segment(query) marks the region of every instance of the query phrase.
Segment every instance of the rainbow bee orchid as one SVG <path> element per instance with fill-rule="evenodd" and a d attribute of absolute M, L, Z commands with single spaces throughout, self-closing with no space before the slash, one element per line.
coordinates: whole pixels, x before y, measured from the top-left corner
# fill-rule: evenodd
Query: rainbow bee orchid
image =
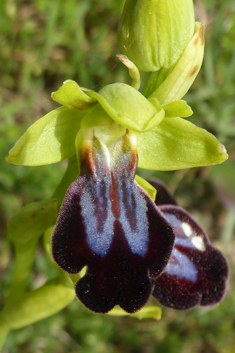
<path fill-rule="evenodd" d="M 52 239 L 52 248 L 54 259 L 61 268 L 71 274 L 80 272 L 84 266 L 88 266 L 86 273 L 76 284 L 76 294 L 83 304 L 95 312 L 106 313 L 117 305 L 129 313 L 139 310 L 147 301 L 151 294 L 163 305 L 179 309 L 187 309 L 196 305 L 213 305 L 222 298 L 228 273 L 228 265 L 222 254 L 211 246 L 206 235 L 193 219 L 182 209 L 174 205 L 164 205 L 164 202 L 176 203 L 166 191 L 168 201 L 163 197 L 161 206 L 154 203 L 147 194 L 134 180 L 138 160 L 136 148 L 135 135 L 127 132 L 122 137 L 108 146 L 91 133 L 90 138 L 86 138 L 79 152 L 81 168 L 80 174 L 67 191 Z"/>

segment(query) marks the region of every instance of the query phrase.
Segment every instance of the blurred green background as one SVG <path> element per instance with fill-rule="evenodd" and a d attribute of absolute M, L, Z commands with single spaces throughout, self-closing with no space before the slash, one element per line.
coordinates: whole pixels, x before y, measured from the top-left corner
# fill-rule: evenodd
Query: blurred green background
<path fill-rule="evenodd" d="M 219 166 L 169 172 L 151 172 L 140 170 L 139 174 L 145 177 L 157 177 L 166 182 L 179 201 L 202 225 L 210 237 L 213 244 L 223 251 L 230 263 L 231 273 L 226 296 L 222 303 L 212 309 L 198 308 L 184 312 L 164 309 L 161 321 L 135 319 L 128 317 L 116 317 L 94 314 L 75 301 L 60 313 L 28 327 L 10 332 L 3 353 L 60 353 L 65 352 L 104 353 L 185 353 L 235 353 L 235 347 L 235 201 L 235 0 L 194 0 L 196 16 L 204 24 L 206 41 L 205 59 L 202 69 L 186 98 L 194 111 L 191 121 L 215 134 L 228 149 L 230 160 Z M 82 86 L 95 90 L 115 81 L 130 83 L 127 70 L 114 56 L 119 52 L 116 42 L 116 32 L 124 0 L 30 0 L 0 0 L 0 155 L 1 159 L 0 178 L 0 287 L 0 305 L 3 306 L 10 284 L 13 267 L 13 251 L 6 233 L 6 221 L 25 204 L 50 197 L 59 182 L 66 167 L 66 162 L 44 167 L 25 167 L 8 165 L 3 158 L 28 126 L 58 105 L 50 99 L 50 92 L 57 90 L 65 79 L 74 79 Z M 29 288 L 38 287 L 54 275 L 40 243 L 38 247 Z"/>

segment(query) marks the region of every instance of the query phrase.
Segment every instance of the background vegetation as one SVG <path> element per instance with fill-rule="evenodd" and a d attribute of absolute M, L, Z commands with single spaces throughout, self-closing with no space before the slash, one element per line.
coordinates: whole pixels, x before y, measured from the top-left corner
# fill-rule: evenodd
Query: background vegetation
<path fill-rule="evenodd" d="M 135 319 L 127 317 L 120 318 L 94 314 L 75 301 L 60 313 L 28 327 L 10 332 L 3 353 L 60 353 L 64 352 L 103 353 L 148 353 L 158 352 L 235 353 L 235 243 L 234 236 L 235 214 L 235 75 L 235 2 L 231 0 L 194 0 L 197 18 L 205 24 L 206 49 L 203 67 L 187 98 L 194 111 L 192 121 L 214 133 L 227 148 L 230 155 L 230 161 L 216 167 L 157 173 L 140 171 L 143 177 L 157 177 L 166 182 L 179 201 L 200 223 L 208 233 L 214 245 L 221 249 L 228 258 L 231 266 L 231 274 L 227 294 L 223 302 L 213 309 L 196 308 L 186 313 L 163 308 L 163 317 L 160 321 Z M 0 305 L 3 305 L 11 279 L 13 264 L 13 252 L 6 231 L 7 220 L 22 206 L 28 203 L 49 198 L 62 176 L 66 163 L 34 168 L 9 165 L 4 162 L 4 156 L 30 124 L 58 105 L 50 99 L 50 93 L 58 88 L 66 78 L 75 79 L 80 85 L 97 90 L 104 85 L 115 81 L 129 82 L 127 71 L 114 56 L 119 52 L 116 42 L 116 32 L 123 2 L 119 0 L 33 0 L 0 0 L 0 107 L 0 154 L 1 158 L 0 183 L 0 272 L 1 279 Z M 39 244 L 35 260 L 30 288 L 38 287 L 53 275 L 43 252 L 43 246 Z"/>

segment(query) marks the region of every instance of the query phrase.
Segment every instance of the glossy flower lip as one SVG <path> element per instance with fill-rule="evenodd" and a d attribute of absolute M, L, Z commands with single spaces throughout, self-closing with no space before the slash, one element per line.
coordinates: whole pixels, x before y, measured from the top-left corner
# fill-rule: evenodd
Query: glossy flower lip
<path fill-rule="evenodd" d="M 171 201 L 169 197 L 172 197 L 162 183 L 151 181 L 152 185 L 160 191 L 160 201 L 166 204 L 158 207 L 160 210 L 173 227 L 175 236 L 175 244 L 169 261 L 166 267 L 160 276 L 154 280 L 153 296 L 158 300 L 161 305 L 176 309 L 189 309 L 197 305 L 208 306 L 214 305 L 221 301 L 225 293 L 226 283 L 229 273 L 229 267 L 227 261 L 220 251 L 212 246 L 206 234 L 193 218 L 183 209 L 174 205 L 170 205 Z"/>
<path fill-rule="evenodd" d="M 174 241 L 173 229 L 150 198 L 134 180 L 137 164 L 137 156 L 135 144 L 128 133 L 108 147 L 94 136 L 84 138 L 79 150 L 81 166 L 81 173 L 68 190 L 63 203 L 52 240 L 52 249 L 54 258 L 58 265 L 69 273 L 78 273 L 83 267 L 87 265 L 87 273 L 76 283 L 76 294 L 83 304 L 95 312 L 106 313 L 117 304 L 127 312 L 132 313 L 138 310 L 147 302 L 152 290 L 151 278 L 155 278 L 162 272 L 170 257 Z"/>

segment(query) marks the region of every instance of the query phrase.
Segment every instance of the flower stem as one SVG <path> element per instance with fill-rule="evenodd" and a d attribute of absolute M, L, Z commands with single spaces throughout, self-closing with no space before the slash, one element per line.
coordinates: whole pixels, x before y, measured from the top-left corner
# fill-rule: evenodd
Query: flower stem
<path fill-rule="evenodd" d="M 8 325 L 7 327 L 1 319 L 0 317 L 0 353 L 2 349 L 6 339 L 7 335 L 9 331 Z"/>
<path fill-rule="evenodd" d="M 15 251 L 15 257 L 16 255 L 13 277 L 10 290 L 5 306 L 5 308 L 20 298 L 24 294 L 28 281 L 35 254 L 36 244 L 37 246 L 38 237 L 32 239 L 26 243 L 20 244 L 21 243 L 16 244 Z"/>

